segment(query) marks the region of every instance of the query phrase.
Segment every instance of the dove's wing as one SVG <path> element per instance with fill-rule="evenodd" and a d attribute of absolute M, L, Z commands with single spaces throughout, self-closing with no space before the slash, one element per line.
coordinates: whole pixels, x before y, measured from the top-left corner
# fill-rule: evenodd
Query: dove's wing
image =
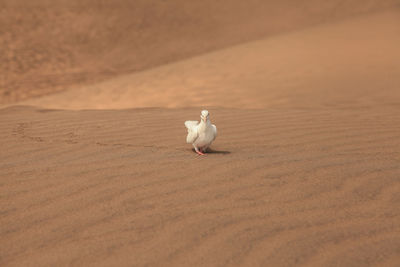
<path fill-rule="evenodd" d="M 217 130 L 216 126 L 212 124 L 212 130 L 213 128 L 214 137 L 213 139 L 214 141 L 217 135 Z"/>
<path fill-rule="evenodd" d="M 186 120 L 185 125 L 188 130 L 187 141 L 187 143 L 192 143 L 197 139 L 198 135 L 197 126 L 199 123 L 198 121 L 187 121 Z"/>

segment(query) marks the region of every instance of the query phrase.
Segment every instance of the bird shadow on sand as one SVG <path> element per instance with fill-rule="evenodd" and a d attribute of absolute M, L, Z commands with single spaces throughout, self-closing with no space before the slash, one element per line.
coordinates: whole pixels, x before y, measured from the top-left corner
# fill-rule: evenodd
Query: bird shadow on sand
<path fill-rule="evenodd" d="M 221 154 L 225 155 L 230 154 L 232 153 L 229 151 L 215 150 L 208 148 L 206 152 L 206 154 Z M 192 149 L 193 152 L 195 152 L 195 149 Z"/>

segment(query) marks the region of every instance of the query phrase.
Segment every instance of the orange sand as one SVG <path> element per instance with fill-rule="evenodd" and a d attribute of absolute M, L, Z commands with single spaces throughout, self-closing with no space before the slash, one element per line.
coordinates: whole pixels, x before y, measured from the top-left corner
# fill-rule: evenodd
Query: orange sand
<path fill-rule="evenodd" d="M 400 10 L 389 1 L 354 1 L 343 4 L 316 4 L 323 1 L 310 1 L 305 7 L 290 3 L 257 5 L 255 0 L 245 8 L 237 0 L 228 5 L 223 1 L 210 11 L 208 2 L 196 4 L 176 0 L 174 8 L 160 3 L 152 9 L 144 0 L 131 15 L 122 6 L 107 7 L 84 1 L 89 9 L 85 16 L 75 17 L 85 6 L 67 4 L 61 0 L 41 12 L 34 8 L 29 18 L 27 7 L 8 5 L 5 10 L 16 13 L 1 13 L 0 30 L 11 17 L 22 22 L 6 26 L 7 33 L 0 36 L 11 54 L 30 41 L 38 50 L 26 50 L 26 55 L 7 56 L 9 64 L 0 66 L 7 77 L 1 80 L 0 143 L 0 266 L 299 266 L 400 266 L 400 77 Z M 184 120 L 198 118 L 202 108 L 207 108 L 218 129 L 218 136 L 207 156 L 197 156 L 185 142 Z M 132 27 L 131 34 L 113 36 L 113 30 L 96 31 L 95 22 L 102 26 L 121 25 L 120 33 Z M 139 24 L 130 20 L 150 10 L 159 10 Z M 37 29 L 20 40 L 19 30 L 25 27 Z M 275 25 L 268 24 L 266 13 L 278 18 Z M 170 14 L 177 6 L 186 12 Z M 196 18 L 180 25 L 192 14 Z M 40 54 L 45 44 L 49 54 Z M 78 18 L 75 24 L 68 26 L 72 18 Z M 46 41 L 50 32 L 56 39 Z M 256 12 L 246 13 L 252 7 Z"/>

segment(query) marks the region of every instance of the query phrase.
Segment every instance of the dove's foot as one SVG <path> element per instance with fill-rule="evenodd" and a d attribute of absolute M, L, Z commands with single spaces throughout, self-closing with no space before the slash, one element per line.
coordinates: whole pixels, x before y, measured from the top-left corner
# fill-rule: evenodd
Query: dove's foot
<path fill-rule="evenodd" d="M 201 149 L 200 149 L 195 146 L 194 145 L 195 152 L 200 155 L 204 155 L 204 154 Z"/>

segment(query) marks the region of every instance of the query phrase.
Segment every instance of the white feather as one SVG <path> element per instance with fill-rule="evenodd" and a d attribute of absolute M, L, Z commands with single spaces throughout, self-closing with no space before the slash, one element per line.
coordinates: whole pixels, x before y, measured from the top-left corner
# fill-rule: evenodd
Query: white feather
<path fill-rule="evenodd" d="M 214 124 L 210 125 L 212 126 L 214 133 L 214 139 L 213 139 L 214 141 L 217 135 L 217 129 L 215 125 Z"/>
<path fill-rule="evenodd" d="M 188 134 L 186 139 L 187 143 L 193 143 L 197 138 L 198 137 L 197 126 L 200 123 L 197 121 L 187 121 L 186 120 L 185 125 L 188 131 Z"/>
<path fill-rule="evenodd" d="M 201 118 L 202 118 L 200 122 L 196 121 L 185 121 L 185 125 L 188 131 L 188 134 L 186 139 L 187 143 L 192 143 L 196 151 L 201 151 L 205 152 L 206 150 L 211 144 L 215 139 L 217 135 L 217 129 L 215 125 L 211 124 L 208 111 L 204 110 L 201 113 Z"/>

